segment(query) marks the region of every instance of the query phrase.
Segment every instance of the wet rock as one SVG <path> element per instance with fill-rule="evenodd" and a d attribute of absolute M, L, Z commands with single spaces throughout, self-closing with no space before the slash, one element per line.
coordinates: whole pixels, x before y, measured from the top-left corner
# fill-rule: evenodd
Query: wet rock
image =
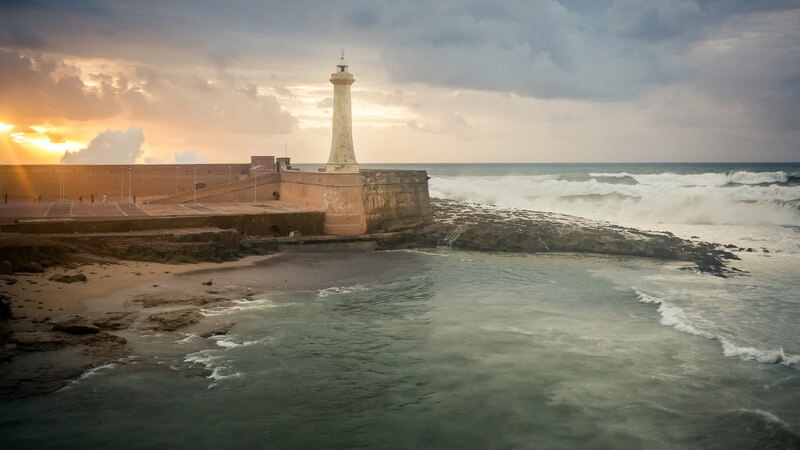
<path fill-rule="evenodd" d="M 12 312 L 11 307 L 8 301 L 10 299 L 4 295 L 0 294 L 0 321 L 4 320 L 8 320 L 12 319 Z"/>
<path fill-rule="evenodd" d="M 49 278 L 52 281 L 63 283 L 86 282 L 88 278 L 83 274 L 79 273 L 79 274 L 70 275 L 66 274 L 60 274 L 54 275 Z"/>
<path fill-rule="evenodd" d="M 69 334 L 77 335 L 96 334 L 100 332 L 100 329 L 96 326 L 92 324 L 84 322 L 82 319 L 75 319 L 67 321 L 53 324 L 53 331 L 62 332 Z"/>
<path fill-rule="evenodd" d="M 492 206 L 463 203 L 451 200 L 431 199 L 432 217 L 428 224 L 411 235 L 405 235 L 396 242 L 381 243 L 386 247 L 441 246 L 486 251 L 529 252 L 577 252 L 648 257 L 696 263 L 699 270 L 723 277 L 729 274 L 724 261 L 739 259 L 733 253 L 717 248 L 716 244 L 685 240 L 665 232 L 646 231 L 618 226 L 606 222 L 554 213 L 505 209 Z"/>
<path fill-rule="evenodd" d="M 0 348 L 0 399 L 12 399 L 45 394 L 58 390 L 89 369 L 124 356 L 127 351 L 125 338 L 102 332 L 86 335 L 74 335 L 62 332 L 42 331 L 14 332 L 11 342 Z"/>
<path fill-rule="evenodd" d="M 227 323 L 215 329 L 211 330 L 205 332 L 200 334 L 200 337 L 205 338 L 209 338 L 215 336 L 219 336 L 228 334 L 232 328 L 234 324 Z"/>
<path fill-rule="evenodd" d="M 197 323 L 201 320 L 202 316 L 200 312 L 196 309 L 185 309 L 183 310 L 171 311 L 153 314 L 148 317 L 149 324 L 147 328 L 156 330 L 173 331 L 186 326 Z"/>
<path fill-rule="evenodd" d="M 185 377 L 190 378 L 196 377 L 201 378 L 206 378 L 212 374 L 211 370 L 201 364 L 194 364 L 190 366 L 185 368 L 181 372 Z"/>
<path fill-rule="evenodd" d="M 134 302 L 139 303 L 145 308 L 149 308 L 170 305 L 192 305 L 196 306 L 221 305 L 231 301 L 227 298 L 219 297 L 213 297 L 201 295 L 177 297 L 164 297 L 160 295 L 144 295 L 133 300 Z"/>
<path fill-rule="evenodd" d="M 92 324 L 97 327 L 104 330 L 120 330 L 129 328 L 135 319 L 137 314 L 136 312 L 110 312 L 98 317 L 92 318 Z"/>
<path fill-rule="evenodd" d="M 44 267 L 40 264 L 36 262 L 30 262 L 23 267 L 22 272 L 35 273 L 43 273 L 44 271 Z"/>

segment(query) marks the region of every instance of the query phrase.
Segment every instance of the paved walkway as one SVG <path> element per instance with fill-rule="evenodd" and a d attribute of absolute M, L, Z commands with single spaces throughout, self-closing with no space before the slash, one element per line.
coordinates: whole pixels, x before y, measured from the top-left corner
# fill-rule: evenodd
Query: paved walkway
<path fill-rule="evenodd" d="M 238 203 L 233 202 L 204 204 L 198 203 L 168 204 L 137 204 L 110 202 L 106 203 L 98 202 L 44 202 L 40 203 L 28 202 L 11 202 L 7 204 L 0 204 L 0 218 L 12 219 L 17 218 L 69 218 L 114 217 L 176 216 L 221 214 L 225 215 L 240 214 L 258 214 L 263 213 L 316 211 L 318 210 L 292 205 L 284 204 L 278 201 L 269 201 L 256 204 Z"/>

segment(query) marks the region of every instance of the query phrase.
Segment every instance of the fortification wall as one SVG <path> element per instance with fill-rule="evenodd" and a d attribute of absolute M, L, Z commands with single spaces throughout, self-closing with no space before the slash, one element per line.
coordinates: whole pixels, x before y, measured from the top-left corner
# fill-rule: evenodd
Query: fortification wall
<path fill-rule="evenodd" d="M 276 172 L 257 174 L 256 179 L 248 179 L 225 184 L 220 186 L 201 189 L 194 193 L 190 191 L 153 200 L 152 204 L 170 204 L 196 201 L 202 203 L 242 202 L 246 203 L 276 200 L 280 187 L 280 174 Z"/>
<path fill-rule="evenodd" d="M 240 179 L 250 178 L 250 163 L 247 164 L 194 164 L 142 165 L 0 165 L 1 182 L 0 192 L 3 196 L 7 193 L 10 201 L 33 200 L 41 196 L 43 201 L 51 201 L 60 199 L 63 185 L 63 199 L 70 201 L 77 201 L 81 195 L 88 202 L 91 195 L 95 195 L 95 201 L 99 201 L 105 193 L 113 201 L 129 202 L 132 193 L 136 195 L 137 201 L 157 198 L 184 192 L 191 192 L 195 179 L 194 175 L 196 169 L 196 181 L 208 187 L 221 186 Z"/>
<path fill-rule="evenodd" d="M 363 199 L 367 232 L 388 231 L 409 227 L 418 224 L 429 217 L 431 213 L 427 173 L 423 171 L 389 170 L 378 170 L 362 169 L 361 174 L 363 186 Z"/>
<path fill-rule="evenodd" d="M 323 235 L 324 212 L 307 212 L 273 213 L 266 212 L 261 214 L 241 214 L 159 217 L 104 218 L 93 220 L 69 221 L 26 222 L 0 225 L 0 231 L 24 233 L 99 233 L 122 232 L 184 228 L 205 228 L 212 227 L 226 229 L 235 229 L 245 235 L 260 236 L 287 236 L 289 232 L 297 230 L 307 235 Z"/>
<path fill-rule="evenodd" d="M 356 235 L 365 233 L 367 229 L 363 198 L 363 183 L 360 173 L 311 172 L 285 171 L 281 173 L 280 194 L 280 200 L 291 204 L 325 210 L 325 233 L 339 235 Z"/>

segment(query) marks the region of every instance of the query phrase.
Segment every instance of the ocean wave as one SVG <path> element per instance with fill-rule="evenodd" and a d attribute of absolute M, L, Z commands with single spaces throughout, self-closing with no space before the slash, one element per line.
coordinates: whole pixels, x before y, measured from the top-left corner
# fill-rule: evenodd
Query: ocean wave
<path fill-rule="evenodd" d="M 768 172 L 757 172 L 735 171 L 727 173 L 727 175 L 731 183 L 748 184 L 781 183 L 786 183 L 788 180 L 788 175 L 784 171 Z"/>
<path fill-rule="evenodd" d="M 244 373 L 233 371 L 227 358 L 221 354 L 221 350 L 216 350 L 208 349 L 188 354 L 184 358 L 184 362 L 190 364 L 197 364 L 201 365 L 207 370 L 211 372 L 206 378 L 213 381 L 206 387 L 210 389 L 217 386 L 218 382 L 227 379 L 244 377 Z"/>
<path fill-rule="evenodd" d="M 598 201 L 607 201 L 611 200 L 616 201 L 623 201 L 630 200 L 637 201 L 641 200 L 641 197 L 626 195 L 614 192 L 615 193 L 601 194 L 595 194 L 573 195 L 558 197 L 562 200 L 569 201 L 579 201 L 583 200 Z"/>
<path fill-rule="evenodd" d="M 325 298 L 332 295 L 340 295 L 360 291 L 369 291 L 370 289 L 362 285 L 358 284 L 353 286 L 343 287 L 331 287 L 324 289 L 319 290 L 316 295 L 319 298 Z"/>
<path fill-rule="evenodd" d="M 751 360 L 766 364 L 782 364 L 792 368 L 800 370 L 800 355 L 786 354 L 782 348 L 766 350 L 747 346 L 739 346 L 730 339 L 706 330 L 709 324 L 700 317 L 686 313 L 682 308 L 663 299 L 643 292 L 634 287 L 633 289 L 641 303 L 658 305 L 658 311 L 661 316 L 661 324 L 671 327 L 679 331 L 714 340 L 720 343 L 724 355 L 730 357 L 737 357 L 743 360 Z"/>
<path fill-rule="evenodd" d="M 233 313 L 235 312 L 266 309 L 290 305 L 294 303 L 285 303 L 277 304 L 266 298 L 261 298 L 259 299 L 243 299 L 233 300 L 231 305 L 214 307 L 201 309 L 200 313 L 205 316 L 210 317 Z"/>
<path fill-rule="evenodd" d="M 119 364 L 113 363 L 104 364 L 92 367 L 83 372 L 80 376 L 72 380 L 65 386 L 58 390 L 58 392 L 70 390 L 78 384 L 84 381 L 97 375 L 101 372 L 117 368 Z"/>
<path fill-rule="evenodd" d="M 682 175 L 634 175 L 640 184 L 618 184 L 600 183 L 595 178 L 582 181 L 568 181 L 563 179 L 520 176 L 490 177 L 439 177 L 430 179 L 430 196 L 508 208 L 518 208 L 566 214 L 632 225 L 661 223 L 688 224 L 761 225 L 800 225 L 800 211 L 796 202 L 800 195 L 800 185 L 791 186 L 781 185 L 758 186 L 750 184 L 724 187 L 732 174 L 709 174 L 713 179 L 702 180 L 708 174 Z"/>
<path fill-rule="evenodd" d="M 226 335 L 211 336 L 210 339 L 214 340 L 217 346 L 228 349 L 230 348 L 245 347 L 262 343 L 267 342 L 268 338 L 256 339 L 258 340 L 242 341 L 240 342 L 236 340 L 236 336 Z"/>
<path fill-rule="evenodd" d="M 698 447 L 741 448 L 798 448 L 800 444 L 800 434 L 794 427 L 771 412 L 759 409 L 743 408 L 729 410 L 713 416 L 708 422 L 704 422 L 702 428 L 692 440 Z"/>

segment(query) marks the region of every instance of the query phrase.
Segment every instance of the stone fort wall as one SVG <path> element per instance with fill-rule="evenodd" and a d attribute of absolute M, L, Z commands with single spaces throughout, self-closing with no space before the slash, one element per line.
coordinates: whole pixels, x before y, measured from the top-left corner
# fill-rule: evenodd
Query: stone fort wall
<path fill-rule="evenodd" d="M 84 200 L 88 202 L 91 195 L 95 195 L 95 201 L 99 201 L 105 193 L 113 201 L 129 202 L 132 193 L 136 195 L 138 201 L 182 193 L 192 193 L 196 173 L 196 181 L 199 187 L 213 187 L 225 185 L 232 181 L 250 179 L 251 164 L 180 164 L 158 165 L 0 165 L 0 194 L 8 194 L 9 201 L 34 200 L 41 196 L 43 201 L 54 201 L 62 198 L 66 201 L 77 201 L 82 195 Z"/>
<path fill-rule="evenodd" d="M 238 164 L 171 164 L 167 165 L 40 165 L 0 166 L 0 195 L 8 194 L 9 201 L 35 201 L 40 195 L 43 201 L 56 201 L 62 198 L 66 201 L 89 201 L 93 194 L 97 203 L 105 193 L 111 201 L 131 202 L 131 194 L 136 194 L 136 202 L 178 203 L 195 201 L 204 203 L 269 201 L 276 200 L 325 213 L 325 234 L 342 235 L 357 235 L 369 232 L 387 231 L 407 228 L 427 218 L 430 214 L 430 203 L 426 171 L 382 170 L 363 169 L 357 173 L 284 171 L 276 172 L 266 165 Z M 194 173 L 199 188 L 193 193 Z"/>
<path fill-rule="evenodd" d="M 379 170 L 361 169 L 360 173 L 312 172 L 281 172 L 280 195 L 281 200 L 302 206 L 326 210 L 325 232 L 329 234 L 346 235 L 356 235 L 365 233 L 400 229 L 415 225 L 430 216 L 430 203 L 426 171 Z"/>

